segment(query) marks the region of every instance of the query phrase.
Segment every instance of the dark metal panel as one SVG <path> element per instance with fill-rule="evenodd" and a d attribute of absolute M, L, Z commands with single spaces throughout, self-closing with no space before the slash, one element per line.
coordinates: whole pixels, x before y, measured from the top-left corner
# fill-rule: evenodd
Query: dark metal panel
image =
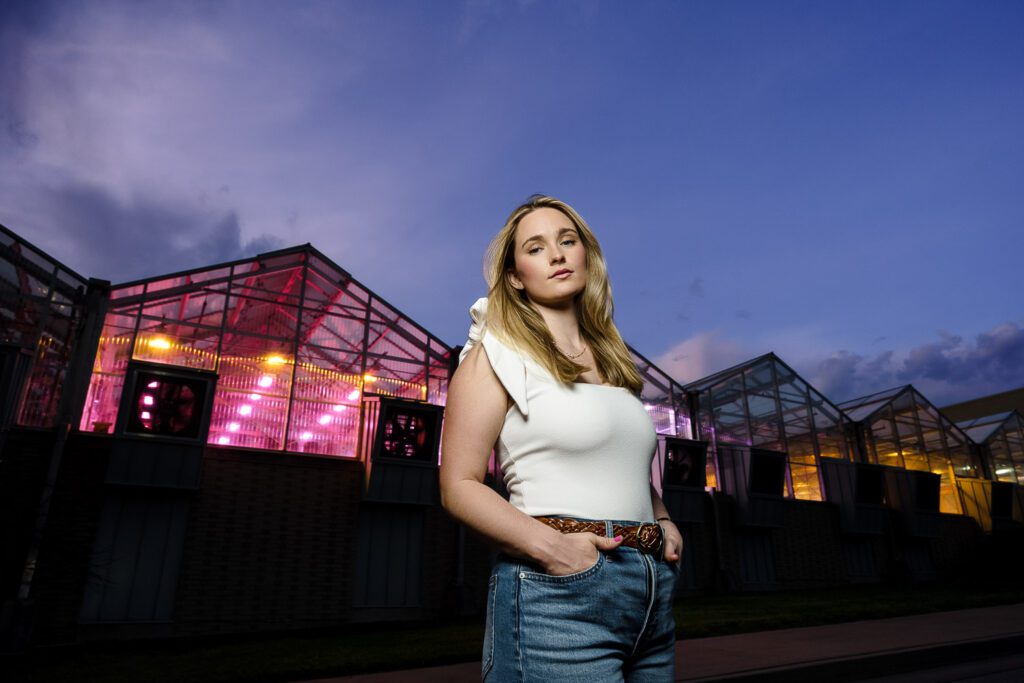
<path fill-rule="evenodd" d="M 81 622 L 130 622 L 169 621 L 173 615 L 174 596 L 180 564 L 189 501 L 178 497 L 143 498 L 134 492 L 111 492 L 105 501 L 91 559 L 90 575 L 86 586 L 79 618 Z"/>
<path fill-rule="evenodd" d="M 774 587 L 776 583 L 770 533 L 758 530 L 737 530 L 736 542 L 740 564 L 740 577 L 743 587 L 748 590 Z"/>
<path fill-rule="evenodd" d="M 863 581 L 880 578 L 870 538 L 859 536 L 845 536 L 842 540 L 842 546 L 847 572 L 850 579 Z"/>
<path fill-rule="evenodd" d="M 423 508 L 408 506 L 393 506 L 369 504 L 360 509 L 357 568 L 353 599 L 354 607 L 419 607 L 421 599 L 423 533 Z"/>

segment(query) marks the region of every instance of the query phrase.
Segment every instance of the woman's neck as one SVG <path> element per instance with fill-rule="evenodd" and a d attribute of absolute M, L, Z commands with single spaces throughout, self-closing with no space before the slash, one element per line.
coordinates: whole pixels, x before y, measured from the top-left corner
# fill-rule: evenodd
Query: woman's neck
<path fill-rule="evenodd" d="M 568 351 L 578 350 L 583 344 L 579 329 L 579 325 L 575 302 L 570 302 L 568 306 L 555 308 L 542 305 L 537 305 L 538 310 L 545 321 L 556 343 L 562 348 Z"/>

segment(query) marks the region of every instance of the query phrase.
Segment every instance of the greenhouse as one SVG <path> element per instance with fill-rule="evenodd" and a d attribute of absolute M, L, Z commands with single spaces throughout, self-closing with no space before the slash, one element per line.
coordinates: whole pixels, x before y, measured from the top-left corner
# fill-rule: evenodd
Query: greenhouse
<path fill-rule="evenodd" d="M 32 427 L 54 427 L 58 415 L 65 375 L 72 358 L 72 345 L 79 325 L 83 318 L 87 280 L 0 225 L 0 377 L 3 396 L 0 403 L 0 425 L 5 425 L 12 416 L 16 424 Z"/>
<path fill-rule="evenodd" d="M 940 512 L 965 514 L 955 483 L 955 477 L 978 477 L 982 475 L 981 468 L 973 451 L 970 437 L 910 385 L 905 385 L 847 401 L 839 404 L 849 417 L 862 425 L 867 458 L 872 463 L 912 470 L 927 471 L 940 475 Z"/>
<path fill-rule="evenodd" d="M 369 393 L 443 405 L 448 381 L 450 347 L 389 305 L 309 245 L 231 263 L 120 285 L 112 290 L 80 424 L 81 431 L 99 433 L 184 434 L 203 411 L 203 394 L 213 393 L 206 442 L 215 445 L 357 457 L 362 396 Z M 150 370 L 125 394 L 130 368 Z M 180 369 L 176 380 L 154 370 L 169 367 Z"/>
<path fill-rule="evenodd" d="M 840 409 L 812 387 L 772 352 L 685 385 L 686 391 L 695 395 L 697 438 L 708 441 L 708 484 L 714 486 L 715 452 L 719 445 L 740 445 L 787 453 L 786 497 L 808 500 L 822 500 L 819 470 L 821 458 L 852 459 L 850 424 Z"/>
<path fill-rule="evenodd" d="M 974 442 L 980 444 L 986 449 L 995 480 L 1024 485 L 1024 418 L 1014 410 L 956 423 Z"/>

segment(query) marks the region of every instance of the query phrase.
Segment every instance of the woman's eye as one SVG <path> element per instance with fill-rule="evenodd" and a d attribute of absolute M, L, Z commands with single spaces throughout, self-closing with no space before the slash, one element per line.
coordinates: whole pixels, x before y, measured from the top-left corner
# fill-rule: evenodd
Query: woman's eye
<path fill-rule="evenodd" d="M 528 250 L 528 254 L 532 254 L 536 252 L 537 251 L 539 251 L 540 247 L 534 247 Z"/>
<path fill-rule="evenodd" d="M 563 244 L 575 244 L 576 240 L 574 239 L 568 239 L 563 241 Z"/>

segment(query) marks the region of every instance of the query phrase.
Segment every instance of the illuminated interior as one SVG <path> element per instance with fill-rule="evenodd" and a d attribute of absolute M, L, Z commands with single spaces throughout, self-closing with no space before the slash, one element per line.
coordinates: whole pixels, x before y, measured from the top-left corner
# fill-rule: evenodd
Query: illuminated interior
<path fill-rule="evenodd" d="M 87 280 L 0 226 L 0 344 L 19 357 L 17 364 L 28 377 L 23 395 L 19 397 L 15 420 L 18 425 L 43 428 L 55 426 L 75 333 L 84 314 L 84 297 Z"/>
<path fill-rule="evenodd" d="M 116 425 L 128 362 L 134 361 L 208 371 L 218 375 L 207 442 L 214 445 L 356 457 L 362 396 L 368 393 L 445 404 L 450 348 L 364 287 L 308 245 L 228 264 L 114 287 L 95 360 L 80 430 L 107 433 Z"/>
<path fill-rule="evenodd" d="M 708 457 L 710 471 L 719 445 L 732 444 L 787 452 L 787 467 L 786 497 L 807 500 L 822 500 L 820 477 L 820 457 L 851 459 L 850 426 L 842 411 L 811 386 L 772 352 L 686 385 L 685 390 L 696 393 L 698 438 L 709 442 Z"/>
<path fill-rule="evenodd" d="M 928 471 L 940 475 L 940 512 L 963 515 L 964 509 L 954 477 L 980 477 L 980 466 L 971 447 L 972 441 L 964 431 L 943 415 L 926 399 L 909 384 L 844 402 L 839 404 L 850 418 L 863 424 L 867 454 L 871 462 L 913 470 Z"/>
<path fill-rule="evenodd" d="M 640 397 L 643 405 L 653 423 L 657 434 L 672 436 L 687 439 L 694 438 L 683 386 L 679 384 L 631 347 L 629 347 L 634 362 L 644 381 Z M 659 449 L 652 461 L 652 481 L 656 489 L 661 493 L 665 454 Z M 713 485 L 714 480 L 713 469 L 708 475 L 708 484 Z"/>
<path fill-rule="evenodd" d="M 1016 411 L 1009 411 L 956 423 L 975 442 L 981 444 L 988 452 L 995 480 L 1024 485 L 1024 418 Z"/>

